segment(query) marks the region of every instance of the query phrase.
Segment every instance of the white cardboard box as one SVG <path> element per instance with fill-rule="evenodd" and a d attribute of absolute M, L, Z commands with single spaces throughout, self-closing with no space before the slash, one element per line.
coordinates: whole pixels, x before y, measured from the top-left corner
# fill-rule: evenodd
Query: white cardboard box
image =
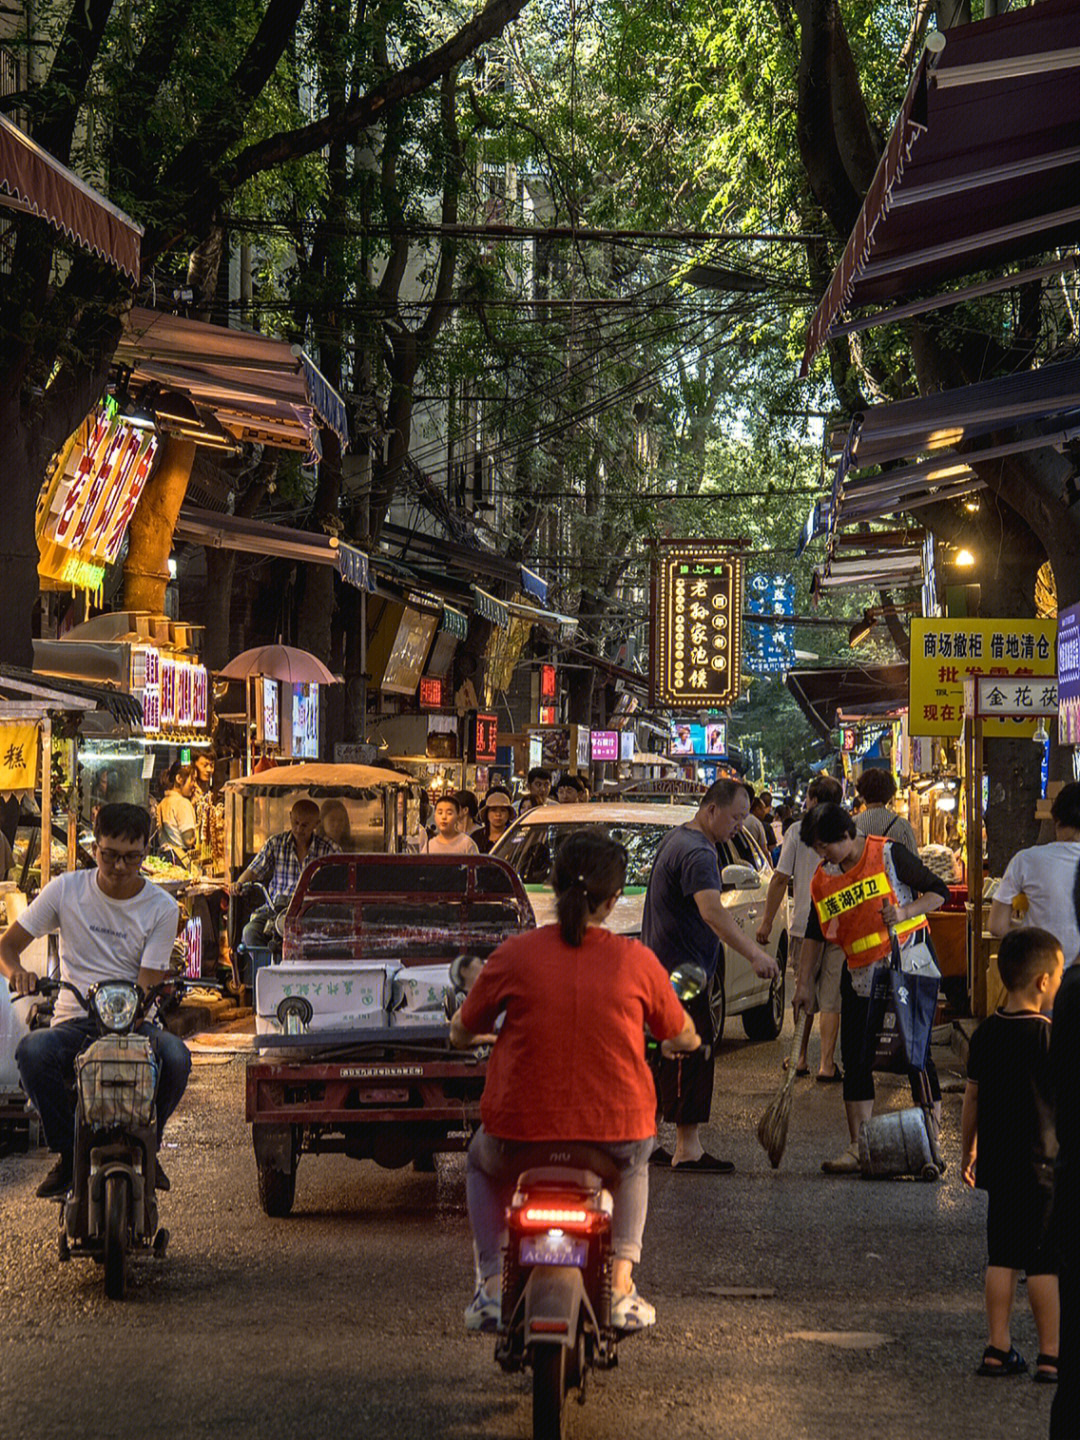
<path fill-rule="evenodd" d="M 440 1018 L 444 1016 L 444 993 L 450 982 L 450 968 L 448 964 L 405 967 L 400 968 L 394 977 L 392 1007 L 395 1015 L 438 1011 Z"/>
<path fill-rule="evenodd" d="M 256 974 L 256 1011 L 258 1019 L 275 1021 L 270 1031 L 277 1029 L 276 1012 L 281 1000 L 292 995 L 302 996 L 311 1003 L 313 1014 L 309 1029 L 339 1029 L 386 1025 L 394 975 L 399 967 L 394 963 L 351 961 L 338 961 L 317 965 L 302 963 L 284 963 L 262 967 Z M 260 1034 L 270 1032 L 257 1026 Z"/>

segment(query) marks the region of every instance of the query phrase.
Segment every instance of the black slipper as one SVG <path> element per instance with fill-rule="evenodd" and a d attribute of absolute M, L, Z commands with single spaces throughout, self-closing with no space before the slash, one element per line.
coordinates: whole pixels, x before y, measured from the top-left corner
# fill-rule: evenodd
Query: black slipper
<path fill-rule="evenodd" d="M 844 1078 L 842 1071 L 837 1067 L 831 1075 L 826 1075 L 818 1074 L 816 1077 L 816 1083 L 823 1084 L 833 1084 L 842 1083 Z"/>
<path fill-rule="evenodd" d="M 707 1153 L 703 1153 L 697 1160 L 672 1163 L 671 1167 L 674 1172 L 704 1173 L 717 1174 L 728 1174 L 734 1172 L 735 1167 L 732 1162 L 720 1159 Z"/>
<path fill-rule="evenodd" d="M 670 1167 L 672 1160 L 671 1154 L 664 1147 L 658 1147 L 651 1153 L 648 1164 L 663 1167 Z"/>
<path fill-rule="evenodd" d="M 1045 1384 L 1056 1384 L 1058 1380 L 1058 1357 L 1041 1353 L 1037 1356 L 1036 1368 L 1032 1373 L 1033 1382 Z"/>
<path fill-rule="evenodd" d="M 1026 1373 L 1028 1367 L 1022 1356 L 1012 1347 L 1007 1351 L 987 1345 L 984 1350 L 982 1360 L 975 1373 L 979 1376 L 990 1377 L 999 1377 L 1017 1375 Z"/>

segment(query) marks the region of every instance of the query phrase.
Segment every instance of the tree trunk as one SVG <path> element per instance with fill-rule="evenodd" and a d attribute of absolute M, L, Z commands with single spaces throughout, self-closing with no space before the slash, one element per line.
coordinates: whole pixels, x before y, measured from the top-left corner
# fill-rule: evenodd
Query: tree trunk
<path fill-rule="evenodd" d="M 196 451 L 196 443 L 170 436 L 164 442 L 160 461 L 137 506 L 130 526 L 128 555 L 124 568 L 124 606 L 128 609 L 161 614 L 165 607 L 165 591 L 169 580 L 168 561 L 173 541 L 173 534 L 190 477 Z"/>
<path fill-rule="evenodd" d="M 17 398 L 0 407 L 0 465 L 9 506 L 0 549 L 0 661 L 30 669 L 33 664 L 33 615 L 39 592 L 38 563 L 39 556 L 34 523 L 36 498 L 42 481 L 42 473 L 20 413 Z"/>
<path fill-rule="evenodd" d="M 231 657 L 231 610 L 233 594 L 233 585 L 237 555 L 237 551 L 207 547 L 205 551 L 206 577 L 205 621 L 206 626 L 202 660 L 212 672 L 222 669 Z"/>

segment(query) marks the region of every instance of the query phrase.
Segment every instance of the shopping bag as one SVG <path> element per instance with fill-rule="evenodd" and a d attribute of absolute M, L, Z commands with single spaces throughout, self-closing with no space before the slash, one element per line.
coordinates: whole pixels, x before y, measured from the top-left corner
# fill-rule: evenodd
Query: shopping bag
<path fill-rule="evenodd" d="M 891 964 L 879 969 L 875 976 L 871 993 L 862 1056 L 863 1066 L 879 1072 L 904 1073 L 910 1070 L 922 1071 L 926 1065 L 938 999 L 939 977 L 937 973 L 910 973 L 902 969 L 899 942 L 893 934 Z"/>

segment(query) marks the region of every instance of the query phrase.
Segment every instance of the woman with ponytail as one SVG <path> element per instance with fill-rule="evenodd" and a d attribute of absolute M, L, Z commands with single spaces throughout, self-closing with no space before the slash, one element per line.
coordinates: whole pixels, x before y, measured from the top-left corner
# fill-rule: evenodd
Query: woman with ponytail
<path fill-rule="evenodd" d="M 676 997 L 668 975 L 654 954 L 638 941 L 602 928 L 624 887 L 627 851 L 598 829 L 569 836 L 557 850 L 551 878 L 556 897 L 558 923 L 508 939 L 492 954 L 451 1025 L 451 1044 L 466 1049 L 491 1033 L 500 1014 L 504 1019 L 489 1061 L 481 1107 L 483 1123 L 470 1145 L 467 1166 L 468 1203 L 478 1262 L 478 1288 L 465 1314 L 466 1328 L 485 1331 L 498 1327 L 505 1210 L 519 1172 L 522 1147 L 534 1142 L 575 1141 L 590 1143 L 610 1155 L 622 1172 L 613 1213 L 613 1322 L 624 1330 L 653 1324 L 656 1312 L 634 1289 L 631 1270 L 639 1258 L 647 1207 L 648 1157 L 654 1145 L 656 1097 L 642 1036 L 646 1025 L 669 1055 L 692 1052 L 701 1043 L 693 1023 Z"/>

